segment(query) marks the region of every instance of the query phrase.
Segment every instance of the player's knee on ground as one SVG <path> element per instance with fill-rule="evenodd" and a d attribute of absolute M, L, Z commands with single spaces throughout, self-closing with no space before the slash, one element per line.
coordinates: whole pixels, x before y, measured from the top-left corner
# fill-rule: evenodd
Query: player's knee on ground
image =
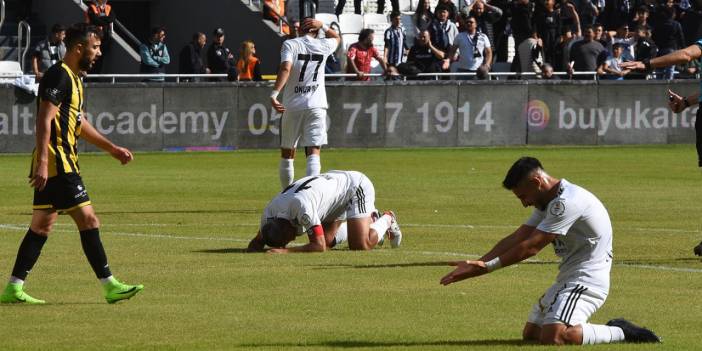
<path fill-rule="evenodd" d="M 581 329 L 574 326 L 569 327 L 565 325 L 559 324 L 552 327 L 543 327 L 541 333 L 539 340 L 540 343 L 544 345 L 555 345 L 582 344 L 582 334 Z"/>
<path fill-rule="evenodd" d="M 373 248 L 367 238 L 357 238 L 351 239 L 353 238 L 349 237 L 348 245 L 350 250 L 370 250 Z"/>

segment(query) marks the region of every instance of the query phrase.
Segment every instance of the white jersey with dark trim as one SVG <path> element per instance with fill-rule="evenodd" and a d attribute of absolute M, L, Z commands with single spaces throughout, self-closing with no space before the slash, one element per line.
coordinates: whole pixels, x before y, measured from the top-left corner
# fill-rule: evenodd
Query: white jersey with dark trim
<path fill-rule="evenodd" d="M 325 68 L 327 57 L 335 51 L 338 45 L 337 39 L 332 38 L 318 39 L 305 34 L 301 37 L 285 41 L 282 46 L 281 53 L 281 62 L 291 62 L 292 66 L 290 74 L 285 86 L 282 103 L 288 111 L 295 111 L 316 108 L 328 108 L 325 87 Z"/>
<path fill-rule="evenodd" d="M 607 210 L 597 197 L 583 188 L 562 179 L 559 185 L 559 193 L 557 197 L 550 201 L 545 210 L 536 209 L 525 224 L 534 227 L 541 231 L 558 235 L 553 244 L 556 255 L 561 258 L 557 282 L 566 282 L 582 284 L 597 289 L 606 294 L 609 290 L 611 265 L 613 256 L 612 243 L 612 226 Z"/>
<path fill-rule="evenodd" d="M 340 218 L 345 214 L 349 203 L 358 190 L 361 180 L 365 177 L 362 173 L 354 171 L 331 171 L 318 175 L 301 178 L 286 188 L 269 203 L 264 210 L 261 219 L 261 228 L 269 219 L 280 218 L 288 220 L 298 229 L 298 234 L 311 233 L 310 228 L 323 223 L 328 223 Z"/>

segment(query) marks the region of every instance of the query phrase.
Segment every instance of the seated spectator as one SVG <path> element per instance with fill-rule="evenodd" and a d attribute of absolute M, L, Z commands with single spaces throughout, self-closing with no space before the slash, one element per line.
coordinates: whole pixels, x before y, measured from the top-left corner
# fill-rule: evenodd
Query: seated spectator
<path fill-rule="evenodd" d="M 217 28 L 213 33 L 213 39 L 207 51 L 207 64 L 212 74 L 227 74 L 229 78 L 226 80 L 235 80 L 237 76 L 235 72 L 235 63 L 233 54 L 229 48 L 224 46 L 225 33 L 222 28 Z M 225 81 L 225 79 L 219 78 L 213 78 L 212 81 Z"/>
<path fill-rule="evenodd" d="M 489 72 L 492 60 L 492 54 L 491 45 L 486 35 L 477 31 L 477 19 L 473 16 L 466 16 L 462 13 L 461 18 L 461 26 L 467 30 L 459 33 L 454 44 L 452 45 L 444 62 L 445 67 L 448 66 L 450 60 L 454 58 L 457 50 L 460 54 L 454 65 L 457 72 L 476 72 L 482 67 L 482 71 Z M 462 76 L 458 79 L 469 79 L 465 76 Z"/>
<path fill-rule="evenodd" d="M 448 50 L 451 45 L 453 45 L 455 37 L 458 33 L 458 28 L 448 17 L 448 8 L 437 5 L 434 19 L 429 26 L 432 43 L 433 45 L 444 52 Z"/>
<path fill-rule="evenodd" d="M 260 60 L 255 55 L 256 53 L 254 41 L 247 40 L 247 41 L 242 42 L 239 55 L 239 60 L 237 61 L 236 68 L 238 72 L 238 81 L 261 81 L 262 79 L 260 71 Z"/>
<path fill-rule="evenodd" d="M 543 62 L 543 42 L 539 37 L 538 33 L 535 29 L 531 37 L 522 42 L 517 49 L 519 52 L 518 56 L 520 60 L 521 72 L 532 72 L 537 74 L 541 74 L 541 66 Z M 526 79 L 533 78 L 536 76 L 530 75 L 525 76 Z"/>
<path fill-rule="evenodd" d="M 622 69 L 620 65 L 623 61 L 624 44 L 619 43 L 615 43 L 613 46 L 612 56 L 607 59 L 601 66 L 601 70 L 604 74 L 607 79 L 619 80 L 623 80 L 625 75 L 626 75 L 631 71 L 626 69 Z"/>
<path fill-rule="evenodd" d="M 376 59 L 379 63 L 385 72 L 387 72 L 387 66 L 385 61 L 380 55 L 376 48 L 373 46 L 374 32 L 372 29 L 366 28 L 359 33 L 358 41 L 350 46 L 347 52 L 347 73 L 352 73 L 357 75 L 355 80 L 366 81 L 371 78 L 366 74 L 369 74 L 371 69 L 371 63 L 372 59 Z"/>
<path fill-rule="evenodd" d="M 408 51 L 408 46 L 406 40 L 406 36 L 404 28 L 401 25 L 401 13 L 395 11 L 390 14 L 391 26 L 385 30 L 384 37 L 384 54 L 383 56 L 386 62 L 389 67 L 395 67 L 402 63 L 403 57 Z"/>
<path fill-rule="evenodd" d="M 415 24 L 416 34 L 415 32 L 417 38 L 421 32 L 428 29 L 434 18 L 434 14 L 430 11 L 430 4 L 429 0 L 420 0 L 415 11 L 413 18 Z"/>
<path fill-rule="evenodd" d="M 199 32 L 193 35 L 191 42 L 187 44 L 181 51 L 179 55 L 179 74 L 209 74 L 209 69 L 205 66 L 203 58 L 203 49 L 206 43 L 206 34 Z M 197 82 L 201 80 L 200 78 L 184 78 L 183 81 L 190 81 Z"/>
<path fill-rule="evenodd" d="M 592 26 L 586 26 L 583 31 L 583 39 L 574 43 L 571 49 L 570 48 L 568 70 L 569 74 L 573 75 L 573 72 L 592 72 L 597 70 L 598 66 L 598 59 L 605 49 L 600 43 L 594 40 L 594 31 Z M 576 78 L 585 79 L 591 77 L 589 76 L 575 77 Z"/>
<path fill-rule="evenodd" d="M 59 24 L 52 25 L 51 33 L 48 38 L 39 42 L 36 46 L 32 54 L 32 69 L 33 73 L 36 77 L 36 81 L 40 81 L 45 71 L 62 59 L 66 53 L 66 47 L 63 41 L 65 37 L 66 28 Z"/>
<path fill-rule="evenodd" d="M 154 27 L 151 32 L 151 36 L 147 42 L 148 43 L 142 43 L 139 49 L 141 59 L 140 70 L 139 72 L 143 74 L 155 74 L 159 73 L 164 74 L 166 73 L 166 67 L 170 62 L 170 57 L 166 46 L 164 42 L 166 36 L 164 27 Z M 162 76 L 159 77 L 148 78 L 144 81 L 158 82 L 162 82 L 166 79 Z"/>
<path fill-rule="evenodd" d="M 441 72 L 445 53 L 432 45 L 430 35 L 427 29 L 421 32 L 420 32 L 415 41 L 415 45 L 410 50 L 407 58 L 407 62 L 398 65 L 398 71 L 404 75 L 411 77 L 416 76 L 417 73 L 432 73 Z M 424 77 L 424 79 L 432 79 L 432 77 Z"/>
<path fill-rule="evenodd" d="M 561 80 L 554 73 L 554 69 L 552 65 L 545 63 L 541 68 L 542 73 L 540 77 L 545 80 Z"/>

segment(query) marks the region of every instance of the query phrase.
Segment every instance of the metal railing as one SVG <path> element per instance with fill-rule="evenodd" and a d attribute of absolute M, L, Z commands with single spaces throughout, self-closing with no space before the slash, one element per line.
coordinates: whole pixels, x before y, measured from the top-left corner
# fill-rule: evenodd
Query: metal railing
<path fill-rule="evenodd" d="M 117 33 L 113 32 L 113 40 L 119 44 L 135 61 L 140 62 L 141 60 L 139 53 L 135 50 Z M 130 40 L 132 40 L 137 44 L 137 48 L 141 43 L 138 39 L 119 22 L 115 19 L 114 23 L 117 23 L 118 27 L 128 36 Z M 73 3 L 80 8 L 84 13 L 89 7 L 80 0 L 73 0 Z"/>
<path fill-rule="evenodd" d="M 5 18 L 5 2 L 4 0 L 0 0 L 0 28 L 1 28 Z"/>
<path fill-rule="evenodd" d="M 24 21 L 20 21 L 18 24 L 18 48 L 17 46 L 18 61 L 23 71 L 24 71 L 25 59 L 26 55 L 29 50 L 31 39 L 31 28 L 28 22 Z M 24 38 L 25 40 L 24 49 L 22 49 L 22 44 Z M 25 29 L 26 31 L 26 39 L 24 37 Z"/>
<path fill-rule="evenodd" d="M 211 79 L 227 78 L 228 74 L 96 74 L 86 75 L 86 79 L 115 84 L 119 82 L 140 82 L 144 81 L 157 82 L 156 79 L 178 83 L 191 82 L 189 79 L 195 78 L 200 79 L 199 82 L 212 82 Z M 535 72 L 526 72 L 522 73 L 514 72 L 490 72 L 488 75 L 489 80 L 506 81 L 501 77 L 510 78 L 515 78 L 518 80 L 543 80 L 543 78 L 539 78 Z M 445 73 L 420 73 L 413 77 L 399 76 L 401 80 L 407 80 L 415 77 L 420 78 L 433 78 L 433 80 L 438 80 L 442 77 L 450 77 L 454 80 L 462 78 L 474 78 L 477 74 L 473 72 L 465 72 Z M 558 76 L 561 81 L 578 80 L 597 81 L 606 80 L 597 75 L 597 72 L 574 72 L 571 77 L 567 72 L 554 72 L 554 76 Z M 327 74 L 324 76 L 329 79 L 348 78 L 355 78 L 357 74 L 341 73 Z M 376 78 L 384 78 L 386 75 L 379 73 L 372 73 L 364 75 L 367 77 Z M 3 75 L 3 78 L 15 78 L 20 77 L 23 75 Z M 646 80 L 656 80 L 655 75 L 651 74 L 646 76 Z M 696 79 L 700 79 L 700 73 L 695 76 L 686 78 Z M 580 77 L 588 77 L 583 79 L 573 79 L 572 76 Z M 272 81 L 276 79 L 272 78 L 265 81 Z M 347 82 L 353 82 L 356 80 L 347 80 Z M 34 75 L 26 75 L 24 76 L 34 77 Z"/>

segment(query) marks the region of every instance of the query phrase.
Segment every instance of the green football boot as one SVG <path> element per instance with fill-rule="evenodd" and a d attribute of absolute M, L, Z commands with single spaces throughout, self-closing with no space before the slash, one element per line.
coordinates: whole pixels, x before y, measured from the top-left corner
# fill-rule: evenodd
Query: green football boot
<path fill-rule="evenodd" d="M 132 297 L 142 290 L 143 290 L 144 286 L 140 284 L 134 285 L 123 284 L 113 277 L 111 277 L 109 282 L 103 285 L 103 288 L 106 301 L 111 304 L 115 303 L 119 301 L 128 299 Z"/>
<path fill-rule="evenodd" d="M 0 297 L 0 303 L 14 303 L 37 304 L 44 304 L 47 303 L 43 300 L 37 299 L 30 296 L 23 291 L 23 285 L 19 284 L 9 283 Z"/>

